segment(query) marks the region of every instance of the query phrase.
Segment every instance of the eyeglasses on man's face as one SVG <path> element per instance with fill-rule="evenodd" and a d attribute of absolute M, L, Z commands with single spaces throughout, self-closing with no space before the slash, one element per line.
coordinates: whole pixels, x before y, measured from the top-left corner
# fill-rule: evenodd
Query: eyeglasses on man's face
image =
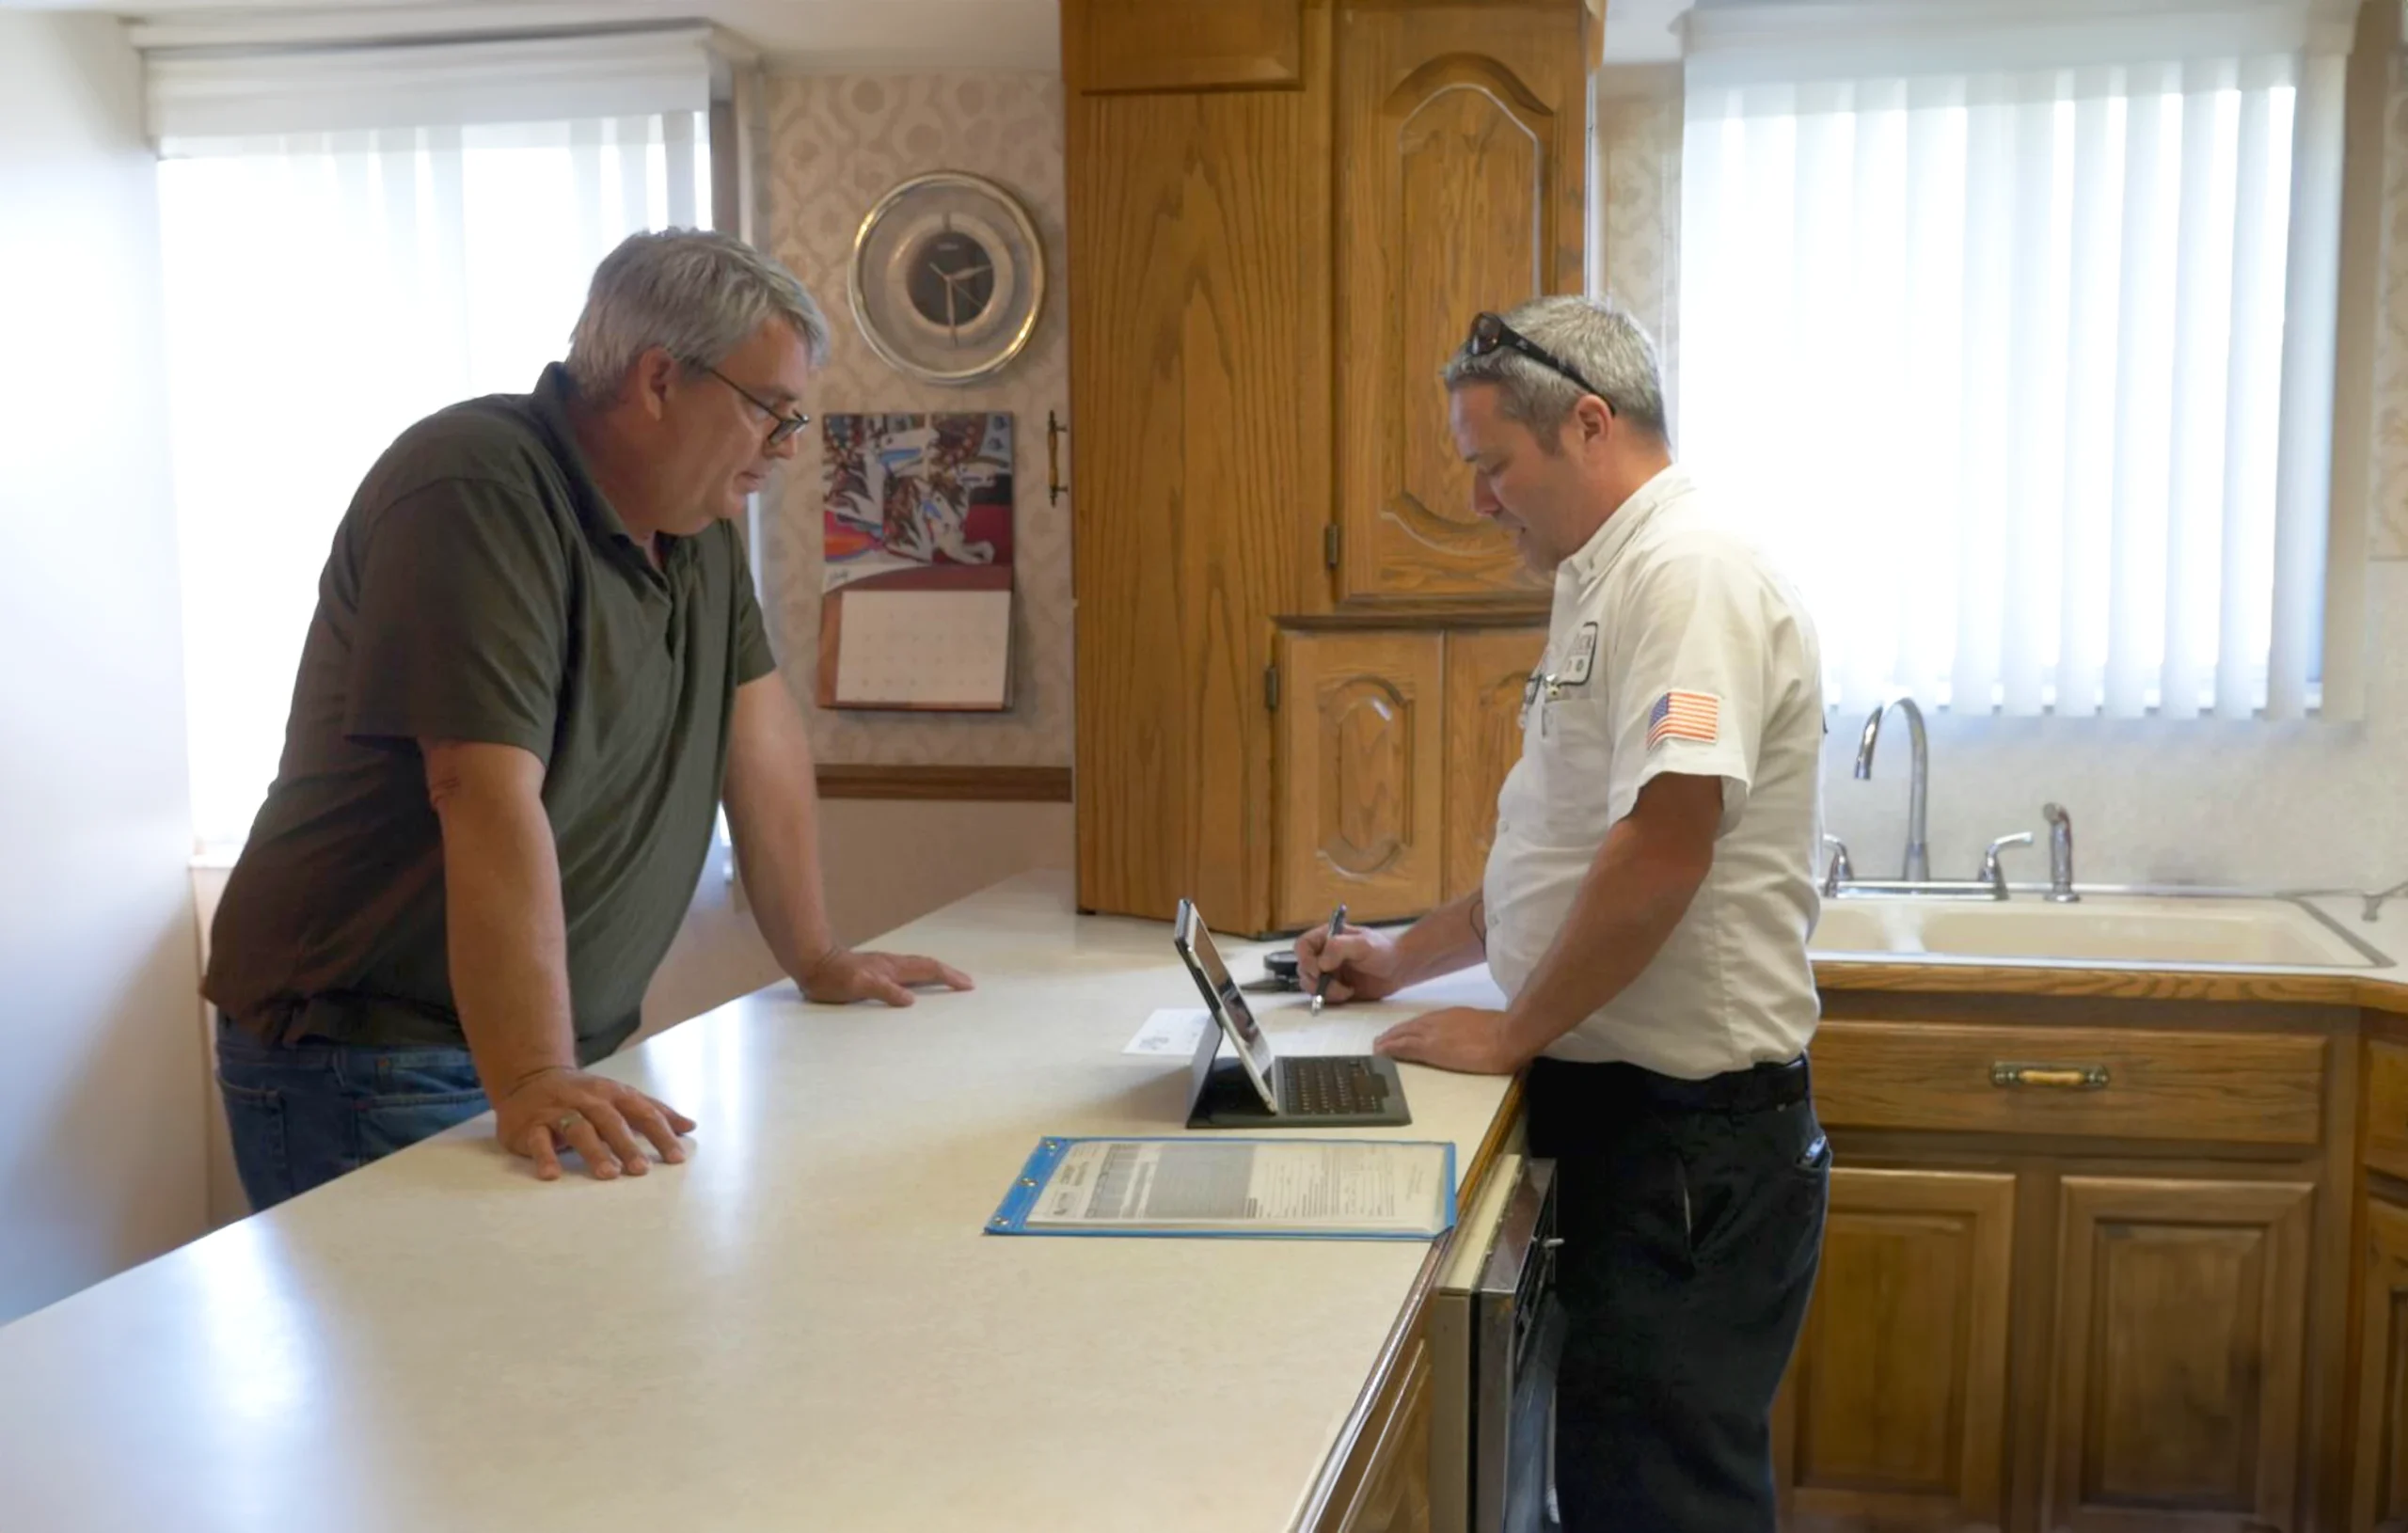
<path fill-rule="evenodd" d="M 786 415 L 712 366 L 704 369 L 771 419 L 772 423 L 763 443 L 765 450 L 775 448 L 789 440 L 808 424 L 812 419 L 808 413 Z"/>
<path fill-rule="evenodd" d="M 1495 313 L 1483 311 L 1476 315 L 1463 348 L 1471 356 L 1485 356 L 1507 347 L 1578 386 L 1584 393 L 1605 400 L 1607 396 L 1575 369 L 1545 349 L 1526 338 Z"/>

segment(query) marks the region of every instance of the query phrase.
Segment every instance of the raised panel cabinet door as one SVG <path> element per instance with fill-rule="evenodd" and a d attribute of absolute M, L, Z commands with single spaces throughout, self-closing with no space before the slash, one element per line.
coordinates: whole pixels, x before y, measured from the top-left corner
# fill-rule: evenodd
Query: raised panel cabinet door
<path fill-rule="evenodd" d="M 1545 632 L 1540 628 L 1454 631 L 1446 639 L 1444 860 L 1441 898 L 1449 901 L 1481 887 L 1494 834 L 1498 793 L 1521 752 L 1520 717 L 1525 683 L 1545 651 Z"/>
<path fill-rule="evenodd" d="M 2008 1324 L 2016 1177 L 2005 1173 L 1840 1167 L 1833 1169 L 1820 1270 L 1808 1316 L 1775 1412 L 1776 1453 L 1786 1526 L 1796 1529 L 1998 1528 L 2004 1519 Z"/>
<path fill-rule="evenodd" d="M 1441 867 L 1443 640 L 1438 633 L 1291 633 L 1282 635 L 1280 870 L 1276 920 L 1284 927 L 1323 923 L 1340 901 L 1358 922 L 1418 915 L 1437 904 Z"/>
<path fill-rule="evenodd" d="M 2352 1505 L 2348 1526 L 2359 1533 L 2400 1533 L 2408 1528 L 2408 1209 L 2369 1197 L 2363 1203 L 2363 1304 L 2354 1387 L 2356 1399 Z"/>
<path fill-rule="evenodd" d="M 2302 1395 L 2314 1187 L 2292 1182 L 2066 1177 L 2061 1182 L 2054 1367 L 2050 1390 L 2045 1526 L 2078 1533 L 2290 1529 L 2299 1526 Z"/>
<path fill-rule="evenodd" d="M 1061 15 L 1066 71 L 1071 87 L 1085 93 L 1202 90 L 1221 88 L 1296 87 L 1302 80 L 1303 0 L 1064 0 Z"/>
<path fill-rule="evenodd" d="M 1337 51 L 1339 396 L 1339 598 L 1353 601 L 1502 595 L 1533 601 L 1546 582 L 1525 568 L 1511 542 L 1471 508 L 1471 478 L 1454 445 L 1439 374 L 1481 309 L 1502 311 L 1541 293 L 1581 291 L 1586 108 L 1582 0 L 1534 0 L 1525 5 L 1421 7 L 1353 4 L 1340 12 Z"/>

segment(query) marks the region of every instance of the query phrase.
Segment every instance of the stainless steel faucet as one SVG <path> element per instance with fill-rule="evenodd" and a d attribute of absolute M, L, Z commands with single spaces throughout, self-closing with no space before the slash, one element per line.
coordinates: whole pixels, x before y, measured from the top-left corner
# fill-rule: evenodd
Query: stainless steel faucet
<path fill-rule="evenodd" d="M 2035 840 L 2033 833 L 2025 831 L 1996 839 L 1985 850 L 1978 879 L 1988 887 L 1991 898 L 1998 901 L 2006 901 L 2010 896 L 2001 860 L 2001 854 L 2008 848 L 2031 846 Z"/>
<path fill-rule="evenodd" d="M 2408 881 L 2404 881 L 2379 892 L 2363 893 L 2361 897 L 2363 902 L 2362 920 L 2371 923 L 2379 919 L 2381 908 L 2387 900 L 2403 895 L 2408 895 Z"/>
<path fill-rule="evenodd" d="M 1869 780 L 1877 744 L 1885 717 L 1892 708 L 1903 710 L 1909 725 L 1910 774 L 1908 835 L 1902 877 L 1908 882 L 1928 881 L 1927 814 L 1928 749 L 1925 721 L 1921 709 L 1911 697 L 1902 694 L 1888 700 L 1875 709 L 1863 726 L 1853 774 L 1857 780 Z"/>
<path fill-rule="evenodd" d="M 1844 842 L 1836 836 L 1826 833 L 1820 838 L 1830 853 L 1827 861 L 1825 874 L 1821 883 L 1821 893 L 1828 898 L 1837 898 L 1842 883 L 1855 879 L 1855 876 L 1848 851 Z"/>
<path fill-rule="evenodd" d="M 2068 813 L 2057 803 L 2045 804 L 2042 813 L 2050 827 L 2051 883 L 2047 898 L 2055 903 L 2075 903 L 2081 898 L 2074 889 L 2072 829 Z"/>

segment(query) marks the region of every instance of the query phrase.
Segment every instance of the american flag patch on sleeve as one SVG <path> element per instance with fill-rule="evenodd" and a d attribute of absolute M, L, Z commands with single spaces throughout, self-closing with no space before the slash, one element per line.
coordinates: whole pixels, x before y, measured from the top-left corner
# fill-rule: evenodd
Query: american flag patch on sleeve
<path fill-rule="evenodd" d="M 1719 700 L 1714 694 L 1674 689 L 1664 693 L 1650 710 L 1647 747 L 1652 751 L 1668 737 L 1711 743 L 1718 739 Z"/>

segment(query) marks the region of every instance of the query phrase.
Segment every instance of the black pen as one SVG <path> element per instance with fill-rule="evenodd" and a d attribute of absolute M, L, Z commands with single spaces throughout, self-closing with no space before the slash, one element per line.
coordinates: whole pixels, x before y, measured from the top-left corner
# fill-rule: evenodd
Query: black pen
<path fill-rule="evenodd" d="M 1314 993 L 1309 1004 L 1309 1012 L 1317 1016 L 1323 1008 L 1323 998 L 1335 967 L 1325 963 L 1321 972 Z M 1341 901 L 1333 912 L 1327 934 L 1328 940 L 1334 941 L 1345 922 L 1346 905 Z M 1328 955 L 1328 944 L 1325 940 L 1323 952 L 1325 960 Z"/>

